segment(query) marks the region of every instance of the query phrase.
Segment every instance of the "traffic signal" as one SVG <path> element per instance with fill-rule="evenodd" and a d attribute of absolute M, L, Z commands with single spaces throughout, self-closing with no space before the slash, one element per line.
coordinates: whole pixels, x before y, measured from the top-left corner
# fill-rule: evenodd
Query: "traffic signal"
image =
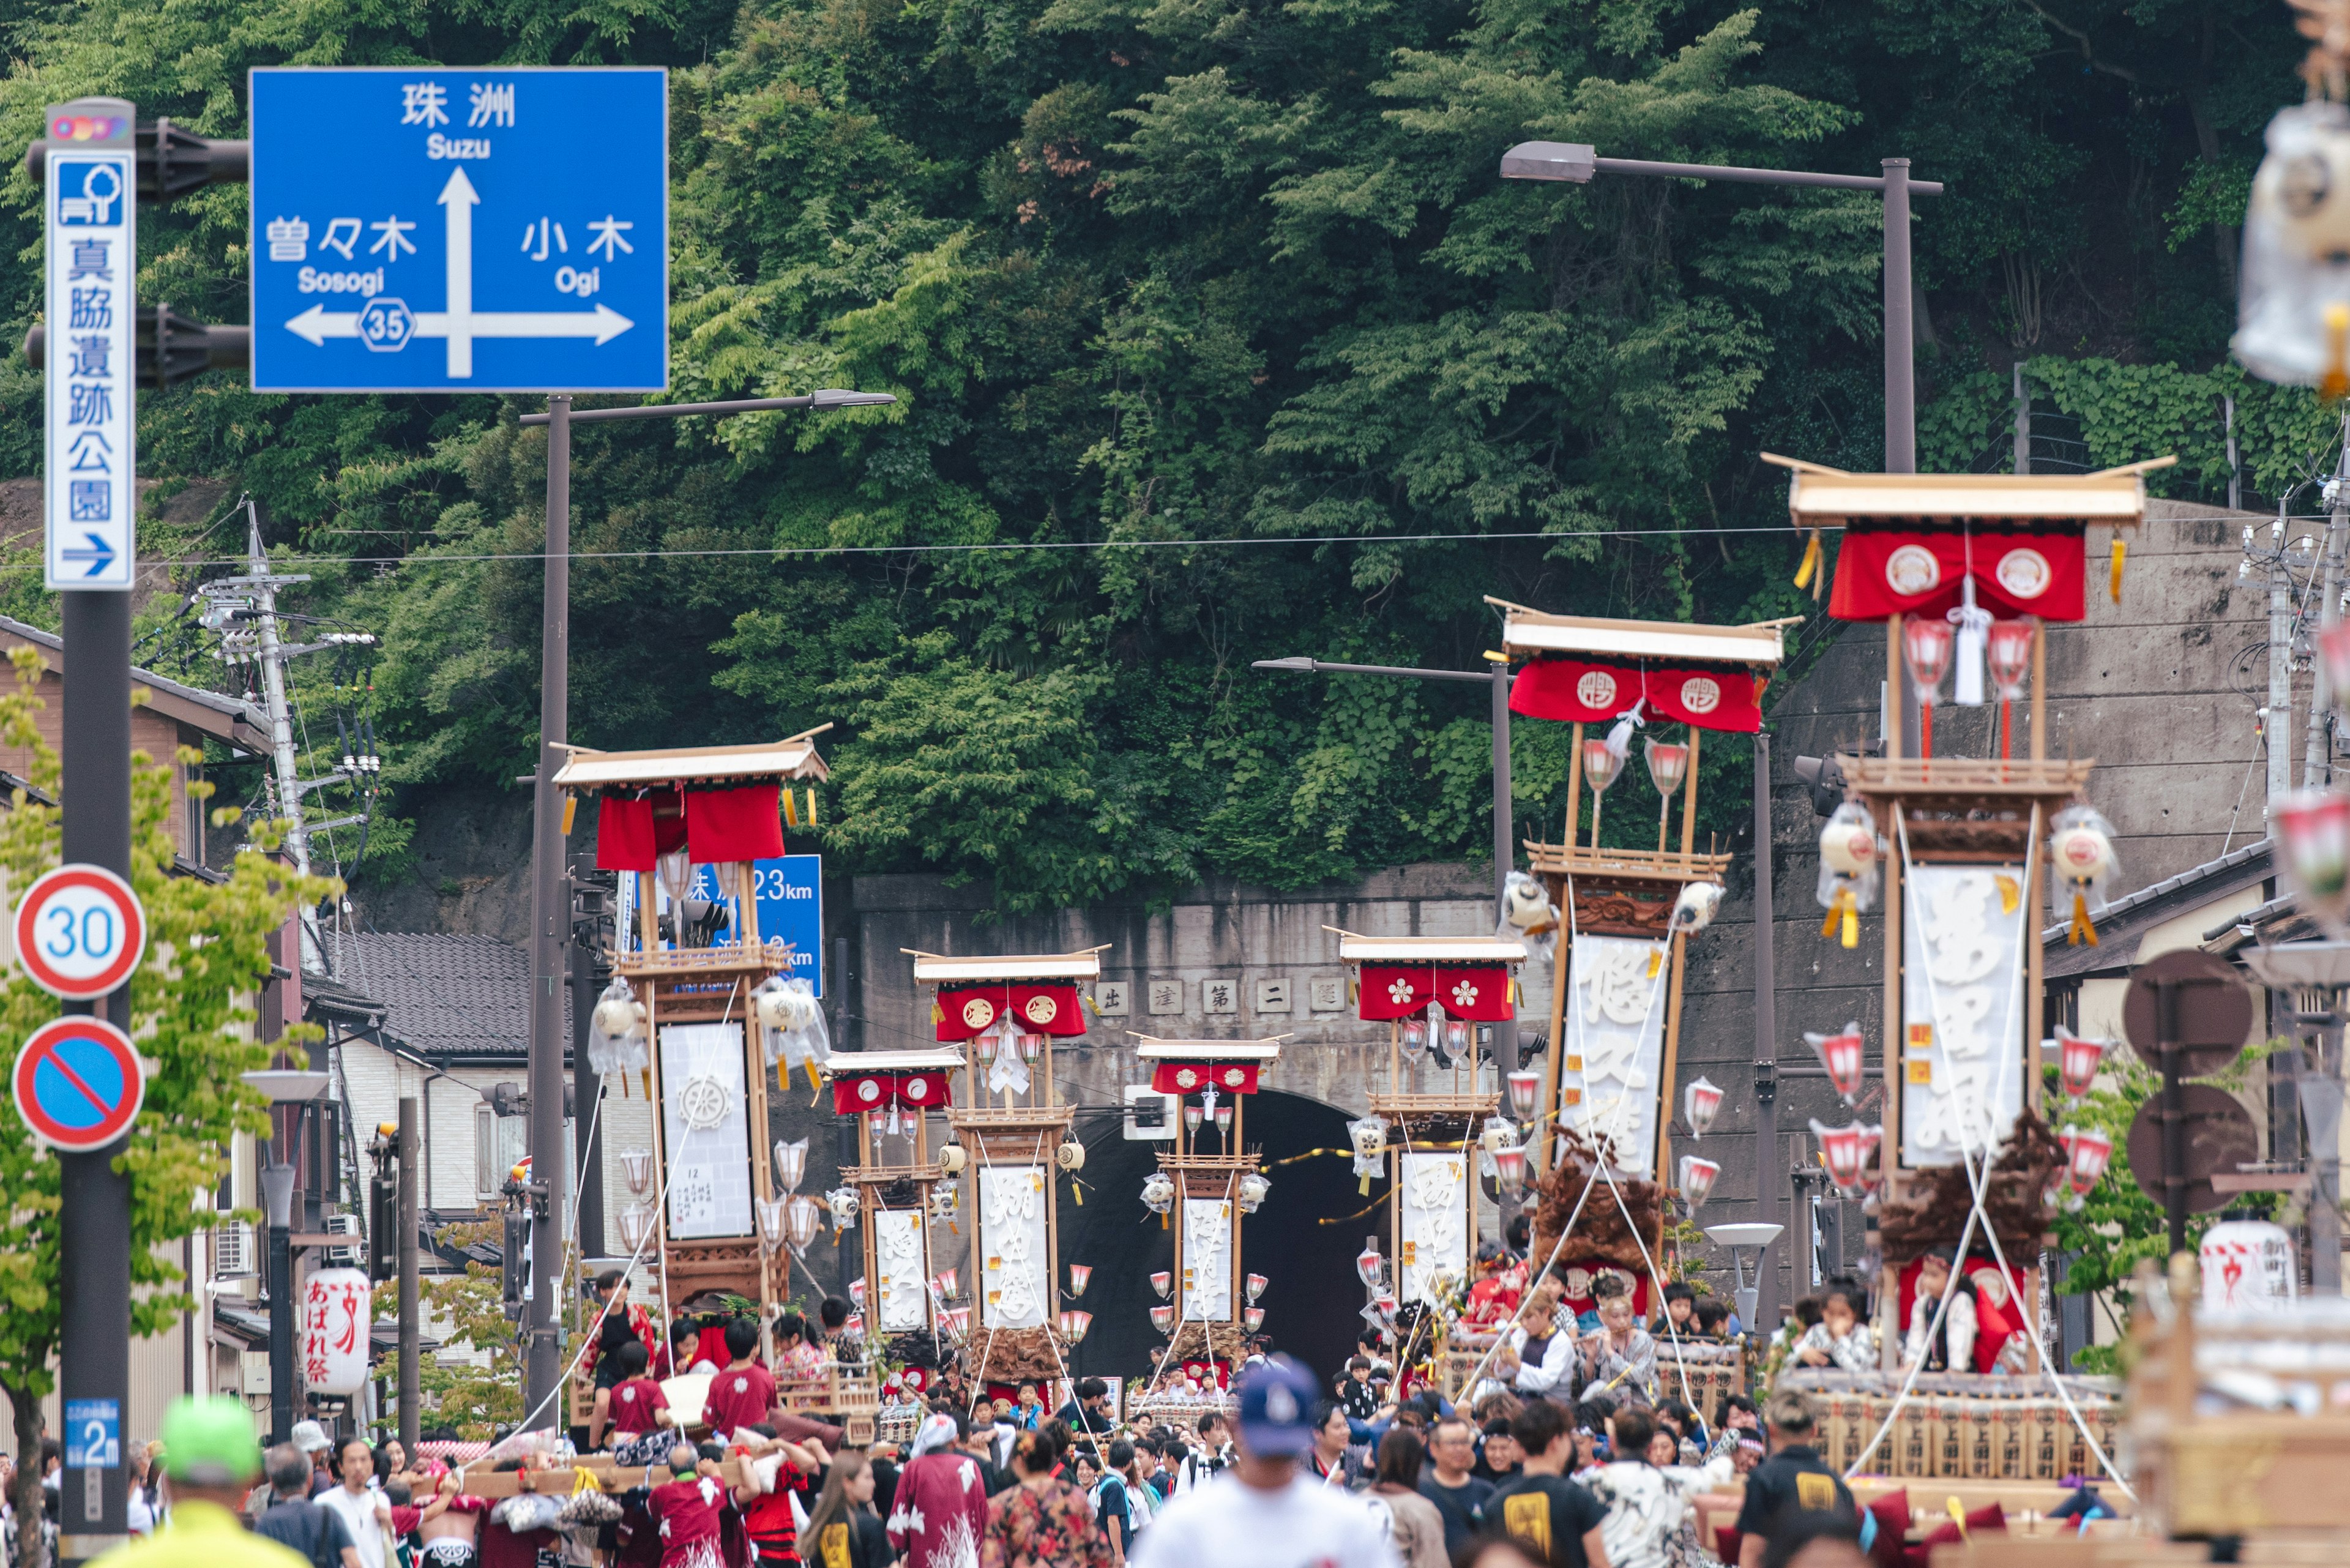
<path fill-rule="evenodd" d="M 1815 815 L 1823 818 L 1831 817 L 1846 798 L 1846 782 L 1837 756 L 1796 756 L 1793 765 L 1795 775 L 1809 793 Z M 1846 750 L 1845 754 L 1871 757 L 1883 755 L 1883 742 L 1876 741 Z"/>
<path fill-rule="evenodd" d="M 177 385 L 213 369 L 244 369 L 250 366 L 251 328 L 244 326 L 204 326 L 181 316 L 166 306 L 140 307 L 136 317 L 137 383 L 141 389 L 161 389 Z M 23 350 L 34 369 L 46 369 L 46 327 L 37 324 L 27 330 Z"/>
<path fill-rule="evenodd" d="M 400 1212 L 398 1198 L 399 1185 L 397 1174 L 381 1169 L 370 1179 L 369 1274 L 371 1281 L 383 1282 L 399 1277 Z"/>
<path fill-rule="evenodd" d="M 143 202 L 166 202 L 211 183 L 243 183 L 249 181 L 250 140 L 205 139 L 181 129 L 167 118 L 136 126 L 137 193 Z M 36 185 L 44 181 L 49 142 L 38 139 L 28 145 L 25 159 L 26 171 Z"/>

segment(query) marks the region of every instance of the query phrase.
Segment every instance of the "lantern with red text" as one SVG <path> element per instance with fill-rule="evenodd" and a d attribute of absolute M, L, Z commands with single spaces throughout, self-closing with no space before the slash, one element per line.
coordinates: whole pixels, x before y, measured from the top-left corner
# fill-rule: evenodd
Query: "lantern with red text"
<path fill-rule="evenodd" d="M 309 1275 L 301 1287 L 301 1346 L 302 1385 L 317 1393 L 349 1395 L 362 1391 L 368 1382 L 372 1314 L 370 1283 L 364 1271 L 354 1269 L 322 1269 Z"/>
<path fill-rule="evenodd" d="M 1865 1066 L 1865 1044 L 1859 1023 L 1856 1020 L 1833 1035 L 1808 1032 L 1803 1036 L 1826 1068 L 1832 1085 L 1847 1106 L 1854 1104 L 1861 1089 Z"/>

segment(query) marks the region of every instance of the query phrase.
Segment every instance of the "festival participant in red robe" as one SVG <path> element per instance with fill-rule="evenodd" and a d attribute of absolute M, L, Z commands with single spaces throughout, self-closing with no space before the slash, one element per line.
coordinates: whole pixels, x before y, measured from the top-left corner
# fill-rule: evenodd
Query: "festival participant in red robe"
<path fill-rule="evenodd" d="M 749 1318 L 735 1318 L 725 1330 L 730 1360 L 726 1367 L 712 1376 L 702 1416 L 715 1438 L 765 1422 L 775 1401 L 775 1383 L 772 1375 L 755 1360 L 759 1334 L 756 1324 Z"/>
<path fill-rule="evenodd" d="M 953 1416 L 935 1413 L 923 1423 L 913 1444 L 912 1458 L 899 1474 L 886 1528 L 889 1542 L 901 1554 L 908 1568 L 974 1568 L 988 1521 L 988 1501 L 983 1474 L 973 1458 L 955 1450 L 960 1430 Z"/>
<path fill-rule="evenodd" d="M 726 1490 L 717 1462 L 697 1458 L 693 1449 L 681 1445 L 671 1453 L 671 1469 L 675 1480 L 652 1489 L 648 1510 L 659 1527 L 661 1542 L 660 1568 L 723 1568 L 721 1550 L 722 1513 L 726 1505 Z"/>

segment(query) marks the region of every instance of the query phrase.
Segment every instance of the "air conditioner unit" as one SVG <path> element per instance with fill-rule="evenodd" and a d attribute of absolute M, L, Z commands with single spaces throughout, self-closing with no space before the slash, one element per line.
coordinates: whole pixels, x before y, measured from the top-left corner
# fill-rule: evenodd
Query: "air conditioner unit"
<path fill-rule="evenodd" d="M 364 1268 L 366 1264 L 365 1249 L 363 1243 L 346 1246 L 329 1246 L 323 1250 L 325 1258 L 329 1266 Z M 352 1214 L 337 1214 L 325 1217 L 326 1232 L 329 1234 L 359 1238 L 362 1235 L 359 1219 Z"/>
<path fill-rule="evenodd" d="M 212 1232 L 214 1266 L 213 1272 L 214 1279 L 230 1280 L 252 1278 L 257 1272 L 254 1231 L 248 1221 L 230 1220 L 214 1227 Z"/>

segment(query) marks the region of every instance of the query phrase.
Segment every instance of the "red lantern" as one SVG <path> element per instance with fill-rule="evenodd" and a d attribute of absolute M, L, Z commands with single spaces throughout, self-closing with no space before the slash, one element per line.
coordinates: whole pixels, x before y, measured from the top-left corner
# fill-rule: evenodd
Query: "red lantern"
<path fill-rule="evenodd" d="M 948 1269 L 935 1275 L 931 1282 L 934 1293 L 942 1300 L 952 1298 L 956 1294 L 957 1280 L 957 1270 Z"/>
<path fill-rule="evenodd" d="M 1087 1290 L 1093 1269 L 1090 1265 L 1070 1264 L 1069 1269 L 1070 1284 L 1068 1294 L 1073 1297 L 1082 1297 Z"/>
<path fill-rule="evenodd" d="M 2090 1090 L 2109 1043 L 2103 1040 L 2076 1035 L 2059 1024 L 2055 1033 L 2059 1046 L 2060 1084 L 2068 1098 L 2077 1104 Z"/>
<path fill-rule="evenodd" d="M 1684 1118 L 1693 1137 L 1701 1137 L 1712 1126 L 1723 1098 L 1723 1091 L 1701 1076 L 1687 1086 L 1684 1098 Z"/>
<path fill-rule="evenodd" d="M 1822 1152 L 1832 1183 L 1848 1197 L 1859 1190 L 1864 1174 L 1871 1129 L 1856 1123 L 1838 1128 L 1828 1128 L 1814 1119 L 1810 1122 L 1811 1130 L 1820 1142 Z"/>
<path fill-rule="evenodd" d="M 2329 790 L 2303 790 L 2292 793 L 2272 805 L 2270 815 L 2278 846 L 2282 849 L 2288 885 L 2303 911 L 2337 938 L 2350 933 L 2350 795 Z"/>
<path fill-rule="evenodd" d="M 1836 1091 L 1847 1105 L 1854 1104 L 1861 1088 L 1865 1065 L 1865 1043 L 1858 1022 L 1848 1023 L 1844 1031 L 1834 1034 L 1805 1033 L 1804 1037 L 1823 1063 Z"/>
<path fill-rule="evenodd" d="M 2109 1165 L 2114 1147 L 2111 1136 L 2098 1128 L 2069 1127 L 2065 1140 L 2069 1153 L 2068 1174 L 2073 1193 L 2085 1197 L 2102 1179 Z"/>
<path fill-rule="evenodd" d="M 1172 1279 L 1171 1272 L 1168 1271 L 1158 1271 L 1149 1274 L 1149 1282 L 1155 1293 L 1163 1301 L 1170 1297 Z"/>
<path fill-rule="evenodd" d="M 1679 1163 L 1679 1187 L 1691 1212 L 1702 1207 L 1709 1198 L 1721 1169 L 1718 1163 L 1692 1155 L 1684 1155 Z"/>
<path fill-rule="evenodd" d="M 1155 1329 L 1163 1335 L 1170 1334 L 1173 1326 L 1176 1309 L 1170 1304 L 1161 1304 L 1149 1307 L 1149 1316 Z"/>
<path fill-rule="evenodd" d="M 1537 1071 L 1521 1069 L 1507 1074 L 1508 1091 L 1513 1117 L 1521 1122 L 1530 1122 L 1536 1115 L 1540 1101 L 1541 1075 Z"/>
<path fill-rule="evenodd" d="M 1076 1309 L 1065 1309 L 1058 1315 L 1059 1328 L 1064 1340 L 1071 1346 L 1080 1344 L 1089 1331 L 1092 1316 L 1090 1313 Z"/>
<path fill-rule="evenodd" d="M 1495 1150 L 1492 1156 L 1494 1161 L 1498 1184 L 1503 1192 L 1514 1198 L 1523 1190 L 1526 1170 L 1526 1154 L 1523 1147 L 1513 1145 Z"/>
<path fill-rule="evenodd" d="M 1378 1248 L 1375 1237 L 1367 1241 L 1366 1247 L 1356 1260 L 1358 1276 L 1367 1288 L 1378 1289 L 1385 1278 L 1386 1259 Z"/>

